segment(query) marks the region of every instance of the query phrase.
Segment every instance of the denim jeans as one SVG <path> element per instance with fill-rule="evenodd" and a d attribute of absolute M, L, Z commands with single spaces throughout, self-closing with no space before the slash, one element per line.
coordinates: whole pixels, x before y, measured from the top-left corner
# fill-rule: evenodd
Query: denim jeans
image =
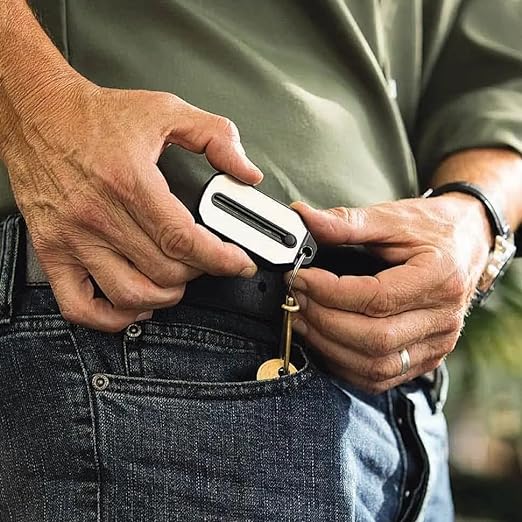
<path fill-rule="evenodd" d="M 431 406 L 428 392 L 418 382 L 374 397 L 356 390 L 318 369 L 309 350 L 295 344 L 293 351 L 298 373 L 276 380 L 255 382 L 256 367 L 277 353 L 279 327 L 234 313 L 181 304 L 155 313 L 152 320 L 134 324 L 119 334 L 107 334 L 69 324 L 63 319 L 48 284 L 28 285 L 24 279 L 24 226 L 20 216 L 11 216 L 1 224 L 0 291 L 0 521 L 5 522 L 52 522 L 283 521 L 395 521 L 405 512 L 404 520 L 449 521 L 453 519 L 448 477 L 446 425 L 442 413 Z M 415 497 L 407 482 L 413 466 L 426 479 L 420 496 Z"/>

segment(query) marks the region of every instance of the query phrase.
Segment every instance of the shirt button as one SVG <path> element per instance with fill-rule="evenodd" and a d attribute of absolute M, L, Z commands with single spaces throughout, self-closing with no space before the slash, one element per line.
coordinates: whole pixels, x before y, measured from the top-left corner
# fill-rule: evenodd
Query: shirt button
<path fill-rule="evenodd" d="M 410 494 L 411 494 L 410 490 L 406 490 L 404 493 L 405 498 L 409 498 Z"/>
<path fill-rule="evenodd" d="M 401 426 L 402 426 L 403 422 L 403 421 L 402 417 L 398 417 L 396 420 L 398 425 Z"/>
<path fill-rule="evenodd" d="M 133 323 L 127 327 L 126 332 L 127 337 L 131 338 L 135 338 L 139 337 L 142 333 L 142 329 L 140 325 Z"/>

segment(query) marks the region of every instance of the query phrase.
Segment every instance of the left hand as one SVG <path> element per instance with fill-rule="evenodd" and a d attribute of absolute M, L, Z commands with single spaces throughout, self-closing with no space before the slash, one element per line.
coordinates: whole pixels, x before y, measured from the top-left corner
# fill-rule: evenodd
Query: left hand
<path fill-rule="evenodd" d="M 314 209 L 300 202 L 292 206 L 299 212 L 313 235 L 319 242 L 337 245 L 364 244 L 394 266 L 373 276 L 337 276 L 325 270 L 314 268 L 300 271 L 294 285 L 301 309 L 294 322 L 294 329 L 324 355 L 328 370 L 365 391 L 380 393 L 438 367 L 457 342 L 475 288 L 486 263 L 492 239 L 492 233 L 482 203 L 469 196 L 457 192 L 429 199 L 411 199 L 377 205 L 362 209 L 335 208 L 326 211 Z M 412 368 L 400 377 L 402 365 L 399 350 L 408 349 Z"/>

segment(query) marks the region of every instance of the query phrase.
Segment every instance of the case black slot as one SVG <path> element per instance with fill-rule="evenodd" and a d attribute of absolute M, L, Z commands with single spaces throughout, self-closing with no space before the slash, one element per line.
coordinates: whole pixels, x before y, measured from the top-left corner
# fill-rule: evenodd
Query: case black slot
<path fill-rule="evenodd" d="M 214 193 L 211 199 L 213 204 L 217 207 L 274 240 L 283 245 L 289 248 L 295 247 L 297 240 L 294 235 L 288 232 L 249 209 L 244 206 L 223 193 Z"/>

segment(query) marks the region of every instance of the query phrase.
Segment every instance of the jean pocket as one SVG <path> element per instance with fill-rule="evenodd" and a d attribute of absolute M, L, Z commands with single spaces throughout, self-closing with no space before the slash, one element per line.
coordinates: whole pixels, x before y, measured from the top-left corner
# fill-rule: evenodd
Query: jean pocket
<path fill-rule="evenodd" d="M 93 376 L 97 455 L 100 467 L 100 512 L 102 521 L 130 520 L 230 522 L 326 520 L 345 520 L 346 501 L 343 491 L 343 465 L 340 461 L 339 443 L 342 438 L 337 393 L 313 366 L 304 350 L 295 345 L 293 360 L 299 370 L 294 374 L 271 380 L 255 381 L 254 373 L 259 361 L 272 350 L 268 346 L 265 354 L 257 342 L 253 352 L 248 349 L 249 340 L 229 337 L 226 344 L 186 344 L 178 337 L 147 338 L 144 334 L 142 353 L 140 375 L 99 374 Z M 186 353 L 177 361 L 170 360 L 186 349 L 194 361 Z M 216 373 L 196 367 L 202 364 L 210 365 Z M 163 359 L 170 359 L 162 368 L 158 367 Z M 240 352 L 236 343 L 246 343 Z M 248 361 L 232 363 L 235 358 Z"/>
<path fill-rule="evenodd" d="M 257 370 L 262 363 L 278 356 L 278 348 L 273 339 L 265 342 L 205 327 L 181 325 L 166 325 L 149 323 L 133 334 L 125 336 L 123 343 L 124 375 L 108 374 L 100 378 L 99 391 L 107 392 L 173 395 L 198 398 L 203 397 L 216 397 L 231 398 L 235 396 L 250 397 L 288 391 L 306 382 L 314 373 L 314 367 L 304 349 L 298 344 L 293 345 L 292 362 L 297 369 L 297 373 L 265 381 L 256 381 Z M 96 380 L 93 376 L 93 384 L 96 390 Z"/>

